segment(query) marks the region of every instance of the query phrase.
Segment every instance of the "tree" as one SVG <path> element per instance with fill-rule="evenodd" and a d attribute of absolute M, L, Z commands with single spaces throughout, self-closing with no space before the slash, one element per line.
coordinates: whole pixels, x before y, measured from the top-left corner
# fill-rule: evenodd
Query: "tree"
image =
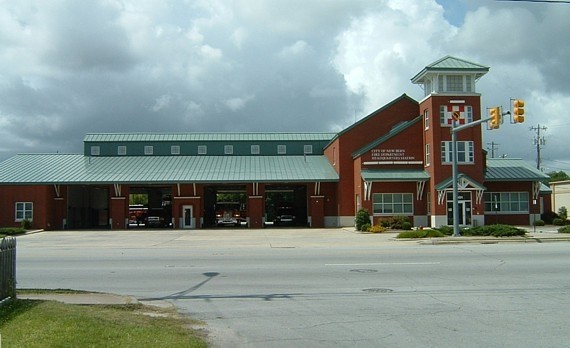
<path fill-rule="evenodd" d="M 367 210 L 365 209 L 360 209 L 357 213 L 355 219 L 356 230 L 361 231 L 362 226 L 366 224 L 370 224 L 370 216 Z"/>
<path fill-rule="evenodd" d="M 546 173 L 550 176 L 549 182 L 561 181 L 566 180 L 570 180 L 570 176 L 568 176 L 568 174 L 563 171 L 557 171 L 559 172 L 554 171 Z"/>

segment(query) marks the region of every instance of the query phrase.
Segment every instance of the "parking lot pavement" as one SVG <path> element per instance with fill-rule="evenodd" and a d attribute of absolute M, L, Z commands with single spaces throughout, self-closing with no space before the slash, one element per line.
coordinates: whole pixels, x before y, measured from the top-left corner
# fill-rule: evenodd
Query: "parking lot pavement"
<path fill-rule="evenodd" d="M 333 246 L 338 247 L 363 247 L 368 248 L 389 245 L 432 244 L 444 243 L 529 242 L 539 242 L 570 241 L 570 234 L 558 233 L 556 226 L 517 226 L 528 231 L 526 237 L 451 237 L 420 239 L 397 239 L 396 237 L 400 231 L 392 231 L 381 233 L 365 233 L 357 231 L 353 227 L 316 229 L 302 228 L 276 228 L 254 229 L 239 228 L 182 230 L 168 229 L 163 230 L 157 229 L 111 230 L 85 231 L 48 231 L 20 237 L 25 238 L 27 244 L 39 242 L 59 248 L 68 246 L 72 247 L 77 246 L 76 241 L 81 240 L 81 247 L 86 248 L 102 246 L 113 247 L 156 248 L 324 248 Z"/>

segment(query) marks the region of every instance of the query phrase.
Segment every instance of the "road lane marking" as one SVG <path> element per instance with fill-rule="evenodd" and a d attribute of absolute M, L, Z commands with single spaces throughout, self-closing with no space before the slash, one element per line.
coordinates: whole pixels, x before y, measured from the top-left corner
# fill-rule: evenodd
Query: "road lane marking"
<path fill-rule="evenodd" d="M 325 264 L 325 266 L 381 266 L 400 265 L 414 265 L 412 266 L 421 265 L 438 265 L 441 263 L 439 262 L 395 262 L 393 263 L 356 263 L 348 264 L 350 263 L 342 264 Z"/>

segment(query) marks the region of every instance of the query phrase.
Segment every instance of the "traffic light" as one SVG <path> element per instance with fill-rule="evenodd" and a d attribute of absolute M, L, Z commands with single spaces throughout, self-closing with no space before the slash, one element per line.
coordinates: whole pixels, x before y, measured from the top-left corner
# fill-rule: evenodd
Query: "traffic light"
<path fill-rule="evenodd" d="M 523 123 L 525 118 L 524 115 L 525 112 L 524 107 L 524 101 L 519 99 L 515 100 L 514 99 L 513 106 L 514 106 L 513 119 L 515 123 Z"/>
<path fill-rule="evenodd" d="M 489 110 L 489 114 L 491 118 L 489 121 L 489 125 L 490 129 L 497 129 L 500 127 L 501 119 L 501 112 L 500 107 L 494 107 Z"/>

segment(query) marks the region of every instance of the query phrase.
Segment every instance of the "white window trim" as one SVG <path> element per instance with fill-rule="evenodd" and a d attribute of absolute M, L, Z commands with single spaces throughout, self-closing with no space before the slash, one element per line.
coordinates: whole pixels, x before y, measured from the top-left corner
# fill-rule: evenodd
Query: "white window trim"
<path fill-rule="evenodd" d="M 277 153 L 283 155 L 287 153 L 286 146 L 287 145 L 277 145 Z"/>
<path fill-rule="evenodd" d="M 313 146 L 311 145 L 304 145 L 304 154 L 312 154 L 313 152 Z"/>
<path fill-rule="evenodd" d="M 385 216 L 410 215 L 414 215 L 414 193 L 373 193 L 372 205 L 373 215 L 376 216 Z M 402 206 L 407 205 L 411 205 L 411 211 L 396 212 L 386 213 L 377 213 L 375 207 L 376 204 L 381 204 L 385 205 L 390 204 L 392 205 L 392 211 L 394 204 L 401 204 Z M 397 203 L 393 202 L 389 203 L 376 203 L 376 197 L 381 196 L 385 196 L 388 195 L 401 195 L 402 199 L 402 203 Z M 408 196 L 412 198 L 410 203 L 404 203 L 404 196 Z"/>
<path fill-rule="evenodd" d="M 33 221 L 33 202 L 16 202 L 15 205 L 15 222 L 20 222 L 26 220 Z M 22 218 L 18 218 L 18 212 L 22 212 Z M 18 209 L 18 204 L 22 204 L 23 208 L 24 209 Z M 30 209 L 26 209 L 26 207 L 27 203 L 28 204 L 32 205 Z M 27 212 L 29 212 L 30 218 L 26 218 Z"/>
<path fill-rule="evenodd" d="M 227 155 L 233 155 L 234 151 L 233 145 L 225 145 L 224 148 L 224 154 Z"/>
<path fill-rule="evenodd" d="M 251 145 L 251 154 L 257 155 L 260 154 L 260 145 Z"/>
<path fill-rule="evenodd" d="M 171 145 L 171 155 L 180 155 L 180 145 Z"/>
<path fill-rule="evenodd" d="M 117 148 L 117 153 L 119 156 L 123 156 L 127 155 L 127 146 L 123 145 L 119 145 Z"/>
<path fill-rule="evenodd" d="M 154 147 L 151 145 L 145 145 L 144 148 L 144 155 L 153 155 L 154 151 Z"/>
<path fill-rule="evenodd" d="M 199 145 L 197 149 L 199 155 L 206 155 L 207 153 L 207 145 Z"/>
<path fill-rule="evenodd" d="M 456 143 L 459 149 L 459 144 L 465 144 L 465 151 L 458 151 L 458 164 L 474 164 L 474 141 L 457 141 Z M 441 160 L 442 164 L 452 164 L 453 159 L 452 156 L 452 141 L 441 141 Z M 466 160 L 464 161 L 459 160 L 459 152 L 464 152 Z"/>
<path fill-rule="evenodd" d="M 530 209 L 530 193 L 523 191 L 510 192 L 508 191 L 504 192 L 484 192 L 484 213 L 489 214 L 528 214 Z M 510 206 L 512 201 L 508 201 L 504 202 L 500 200 L 497 202 L 492 201 L 488 202 L 485 198 L 489 196 L 492 198 L 494 195 L 498 195 L 500 199 L 502 194 L 516 194 L 520 195 L 521 194 L 526 194 L 526 205 L 527 209 L 525 210 L 514 211 L 510 210 L 500 210 L 501 205 L 506 204 Z M 491 208 L 496 202 L 499 206 L 499 210 L 487 210 L 486 208 L 488 204 L 491 204 Z M 516 202 L 524 202 L 520 200 Z"/>
<path fill-rule="evenodd" d="M 428 166 L 430 166 L 431 162 L 431 155 L 430 148 L 430 144 L 428 143 L 429 144 L 425 144 L 425 155 L 424 159 L 425 163 L 424 165 L 427 167 Z"/>

